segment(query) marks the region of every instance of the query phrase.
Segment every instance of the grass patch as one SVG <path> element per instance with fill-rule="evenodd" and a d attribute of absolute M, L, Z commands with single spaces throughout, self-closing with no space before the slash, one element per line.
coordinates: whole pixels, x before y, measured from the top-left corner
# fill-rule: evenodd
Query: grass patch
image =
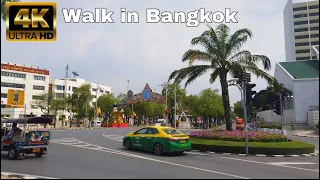
<path fill-rule="evenodd" d="M 249 142 L 249 154 L 256 154 L 277 155 L 296 155 L 313 153 L 315 148 L 314 145 L 306 143 L 299 141 L 290 141 L 286 142 Z M 209 140 L 203 139 L 191 138 L 192 146 L 192 150 L 207 151 L 211 151 L 225 153 L 238 153 L 240 154 L 245 153 L 245 142 L 226 141 L 220 140 Z"/>

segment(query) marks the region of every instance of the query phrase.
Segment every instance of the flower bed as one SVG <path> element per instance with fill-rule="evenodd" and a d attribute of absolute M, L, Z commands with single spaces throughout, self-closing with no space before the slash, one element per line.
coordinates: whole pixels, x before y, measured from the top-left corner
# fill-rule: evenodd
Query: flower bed
<path fill-rule="evenodd" d="M 200 130 L 202 131 L 197 131 L 190 133 L 190 137 L 193 138 L 201 139 L 218 140 L 231 141 L 235 141 L 244 142 L 245 140 L 245 133 L 246 132 L 237 130 L 233 131 L 229 131 L 221 130 L 223 131 L 215 130 Z M 273 134 L 265 132 L 261 132 L 249 131 L 248 134 L 248 141 L 251 142 L 286 142 L 288 141 L 287 137 L 279 134 Z"/>

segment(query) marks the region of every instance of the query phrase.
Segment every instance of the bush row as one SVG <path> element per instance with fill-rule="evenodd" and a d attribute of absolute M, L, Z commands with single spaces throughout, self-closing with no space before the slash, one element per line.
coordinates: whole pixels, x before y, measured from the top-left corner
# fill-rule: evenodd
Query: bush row
<path fill-rule="evenodd" d="M 281 130 L 282 129 L 281 125 L 273 124 L 275 125 L 261 125 L 260 128 L 264 128 L 273 129 L 277 129 Z"/>
<path fill-rule="evenodd" d="M 315 148 L 314 145 L 306 143 L 299 141 L 289 141 L 287 142 L 249 142 L 249 154 L 254 154 L 277 155 L 297 155 L 313 153 Z M 210 151 L 224 153 L 228 153 L 245 154 L 245 143 L 243 142 L 226 141 L 218 140 L 207 140 L 203 139 L 191 138 L 192 144 L 192 149 L 201 151 L 205 152 L 206 151 Z"/>
<path fill-rule="evenodd" d="M 200 130 L 202 131 L 197 131 L 190 133 L 190 137 L 195 138 L 201 139 L 216 140 L 233 141 L 244 142 L 245 140 L 245 133 L 246 132 L 237 130 L 233 131 L 217 130 Z M 279 134 L 274 134 L 266 132 L 262 132 L 250 131 L 248 133 L 248 141 L 251 142 L 284 142 L 288 141 L 287 137 Z"/>

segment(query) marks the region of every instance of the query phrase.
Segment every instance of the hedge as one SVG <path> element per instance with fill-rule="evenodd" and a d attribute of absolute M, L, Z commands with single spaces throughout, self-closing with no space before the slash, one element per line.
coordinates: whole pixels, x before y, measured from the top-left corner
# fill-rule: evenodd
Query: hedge
<path fill-rule="evenodd" d="M 249 154 L 254 154 L 277 155 L 297 155 L 313 153 L 315 149 L 314 145 L 306 143 L 299 141 L 289 141 L 287 142 L 249 142 Z M 245 142 L 226 141 L 218 140 L 209 140 L 203 139 L 191 138 L 192 145 L 192 149 L 201 151 L 205 152 L 206 151 L 210 151 L 224 153 L 228 153 L 245 154 Z"/>
<path fill-rule="evenodd" d="M 260 128 L 264 128 L 273 129 L 277 129 L 281 130 L 282 129 L 281 125 L 273 124 L 275 125 L 261 125 Z"/>

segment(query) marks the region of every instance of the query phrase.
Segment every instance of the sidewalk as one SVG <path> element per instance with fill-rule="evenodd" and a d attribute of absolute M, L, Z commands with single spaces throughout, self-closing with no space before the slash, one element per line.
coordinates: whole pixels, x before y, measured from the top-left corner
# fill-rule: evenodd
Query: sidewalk
<path fill-rule="evenodd" d="M 58 179 L 56 178 L 48 177 L 40 176 L 25 174 L 16 173 L 6 172 L 1 172 L 1 179 Z"/>
<path fill-rule="evenodd" d="M 294 134 L 296 135 L 293 136 L 304 137 L 315 138 L 319 138 L 319 135 L 315 134 L 315 131 L 311 130 L 307 131 L 300 131 Z"/>

